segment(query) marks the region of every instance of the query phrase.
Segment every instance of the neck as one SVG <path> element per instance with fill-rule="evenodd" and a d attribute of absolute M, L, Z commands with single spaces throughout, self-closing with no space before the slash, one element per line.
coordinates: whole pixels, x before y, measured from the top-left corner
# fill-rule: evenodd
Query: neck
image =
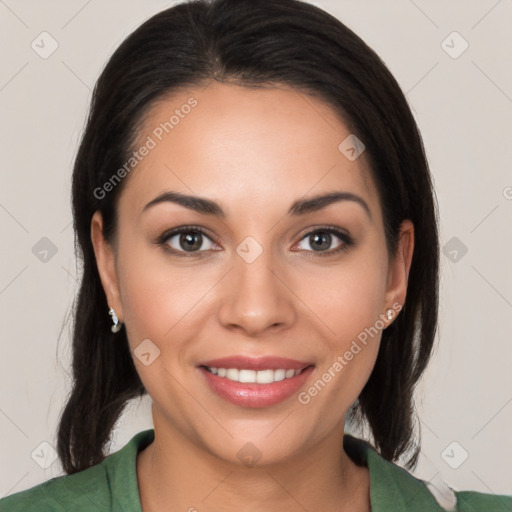
<path fill-rule="evenodd" d="M 192 512 L 202 510 L 243 511 L 254 512 L 264 510 L 270 512 L 279 511 L 321 510 L 328 512 L 360 511 L 366 512 L 370 511 L 369 486 L 369 474 L 367 468 L 356 466 L 343 449 L 343 426 L 309 450 L 293 456 L 280 463 L 249 467 L 220 459 L 174 429 L 168 431 L 159 429 L 155 422 L 155 438 L 152 444 L 137 455 L 137 475 L 143 512 L 155 512 L 163 510 L 182 510 Z"/>

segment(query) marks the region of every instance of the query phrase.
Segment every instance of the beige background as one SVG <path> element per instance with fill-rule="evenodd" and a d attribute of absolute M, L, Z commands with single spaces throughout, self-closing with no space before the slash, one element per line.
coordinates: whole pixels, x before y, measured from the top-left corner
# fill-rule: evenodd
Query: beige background
<path fill-rule="evenodd" d="M 512 269 L 512 174 L 511 170 L 512 68 L 509 63 L 512 35 L 512 2 L 508 0 L 451 1 L 367 0 L 326 0 L 313 2 L 342 20 L 378 52 L 404 89 L 422 131 L 435 182 L 441 214 L 441 244 L 448 247 L 442 257 L 441 318 L 438 350 L 417 395 L 423 435 L 423 451 L 416 475 L 436 483 L 442 479 L 457 489 L 473 489 L 488 492 L 512 493 L 512 443 L 509 436 L 512 429 Z M 25 489 L 62 473 L 58 461 L 43 469 L 34 460 L 51 462 L 58 416 L 69 387 L 69 329 L 60 330 L 77 288 L 69 196 L 71 168 L 95 80 L 116 46 L 143 21 L 173 3 L 166 1 L 89 0 L 47 1 L 0 0 L 1 66 L 0 72 L 1 160 L 0 191 L 0 331 L 2 354 L 0 361 L 0 497 Z M 152 426 L 148 400 L 131 404 L 116 428 L 112 450 L 120 448 L 138 431 Z M 31 42 L 51 49 L 49 36 L 37 37 L 46 30 L 59 46 L 46 60 L 32 49 Z M 56 248 L 41 261 L 40 247 L 48 247 L 47 237 Z M 470 47 L 455 59 L 466 42 Z"/>

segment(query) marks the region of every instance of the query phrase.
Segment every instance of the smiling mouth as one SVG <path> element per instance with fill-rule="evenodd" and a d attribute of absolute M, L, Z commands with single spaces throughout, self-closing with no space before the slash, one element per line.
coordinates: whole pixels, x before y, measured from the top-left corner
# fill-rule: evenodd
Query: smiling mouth
<path fill-rule="evenodd" d="M 209 372 L 219 377 L 227 379 L 235 382 L 244 383 L 269 384 L 280 381 L 293 378 L 312 365 L 308 365 L 301 369 L 266 369 L 258 370 L 231 368 L 220 368 L 201 365 L 204 368 Z"/>
<path fill-rule="evenodd" d="M 304 385 L 312 374 L 315 368 L 315 364 L 309 361 L 301 361 L 287 358 L 271 356 L 256 358 L 236 355 L 202 362 L 197 367 L 210 389 L 218 396 L 239 407 L 254 408 L 261 408 L 273 406 L 288 399 Z"/>

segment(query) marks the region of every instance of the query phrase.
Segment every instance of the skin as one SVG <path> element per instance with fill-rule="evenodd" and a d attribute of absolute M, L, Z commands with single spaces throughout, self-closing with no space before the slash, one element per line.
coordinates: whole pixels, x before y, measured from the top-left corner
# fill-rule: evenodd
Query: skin
<path fill-rule="evenodd" d="M 397 254 L 391 259 L 386 248 L 382 210 L 364 154 L 350 162 L 337 147 L 351 133 L 328 104 L 285 87 L 254 89 L 214 82 L 205 87 L 180 92 L 154 106 L 139 132 L 141 142 L 193 95 L 199 104 L 142 160 L 127 178 L 118 203 L 118 237 L 112 246 L 103 240 L 101 216 L 97 211 L 91 222 L 91 236 L 107 301 L 125 327 L 132 352 L 146 338 L 159 348 L 161 354 L 148 367 L 134 356 L 135 366 L 152 399 L 155 441 L 137 456 L 137 472 L 143 512 L 162 510 L 241 511 L 370 511 L 368 469 L 356 466 L 342 448 L 345 415 L 369 377 L 377 356 L 380 332 L 305 406 L 294 396 L 265 409 L 235 406 L 212 392 L 196 366 L 206 360 L 235 354 L 249 356 L 273 355 L 314 362 L 315 369 L 302 390 L 306 389 L 344 353 L 363 330 L 371 326 L 394 304 L 404 304 L 415 234 L 410 220 L 403 221 Z M 188 225 L 202 226 L 211 238 L 204 237 L 200 252 L 180 258 L 152 242 L 168 229 Z M 228 216 L 222 220 L 170 202 L 158 204 L 140 214 L 146 204 L 168 189 L 219 201 Z M 358 195 L 368 204 L 371 218 L 356 201 L 335 202 L 324 209 L 299 216 L 287 216 L 288 208 L 298 199 L 341 189 Z M 305 234 L 327 225 L 347 230 L 356 242 L 346 250 L 324 257 L 313 249 L 315 240 Z M 236 248 L 249 235 L 264 249 L 260 256 L 250 264 L 237 254 Z M 246 467 L 236 454 L 249 441 L 262 453 L 258 465 Z M 188 255 L 179 235 L 167 240 L 167 244 Z M 345 243 L 333 234 L 324 252 Z"/>

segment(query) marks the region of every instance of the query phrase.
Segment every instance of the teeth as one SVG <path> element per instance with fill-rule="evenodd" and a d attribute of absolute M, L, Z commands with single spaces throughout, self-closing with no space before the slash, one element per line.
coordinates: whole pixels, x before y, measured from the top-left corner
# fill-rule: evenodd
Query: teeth
<path fill-rule="evenodd" d="M 230 368 L 229 369 L 223 368 L 207 367 L 208 371 L 220 377 L 224 377 L 230 380 L 243 383 L 256 383 L 267 384 L 291 378 L 299 374 L 302 371 L 299 369 L 295 370 L 291 369 L 278 369 L 274 370 L 270 369 L 256 371 L 254 370 Z"/>
<path fill-rule="evenodd" d="M 230 379 L 228 380 L 238 381 L 239 379 L 239 370 L 230 368 L 231 369 L 227 369 L 226 378 Z"/>
<path fill-rule="evenodd" d="M 264 370 L 256 372 L 256 382 L 265 384 L 274 382 L 274 370 L 268 369 L 270 370 Z"/>
<path fill-rule="evenodd" d="M 274 371 L 274 381 L 280 381 L 285 379 L 286 370 L 283 369 L 279 369 Z"/>

